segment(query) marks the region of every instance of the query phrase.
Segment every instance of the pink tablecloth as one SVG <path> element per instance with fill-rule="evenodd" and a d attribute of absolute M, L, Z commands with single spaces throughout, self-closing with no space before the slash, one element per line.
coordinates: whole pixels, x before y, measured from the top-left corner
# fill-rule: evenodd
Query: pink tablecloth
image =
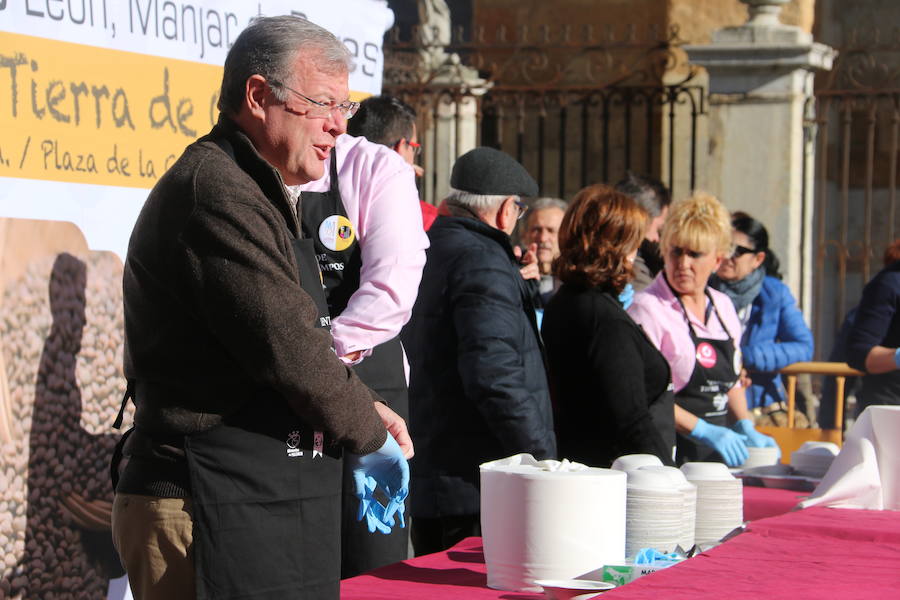
<path fill-rule="evenodd" d="M 744 521 L 752 521 L 785 513 L 794 508 L 799 502 L 807 497 L 809 493 L 778 489 L 773 489 L 761 487 L 745 486 L 743 490 L 744 506 Z"/>
<path fill-rule="evenodd" d="M 846 510 L 815 507 L 754 521 L 746 532 L 704 554 L 604 594 L 602 600 L 716 600 L 736 598 L 764 598 L 768 600 L 799 600 L 808 598 L 879 599 L 900 597 L 900 512 Z M 505 592 L 487 588 L 481 538 L 469 538 L 447 551 L 406 561 L 342 582 L 342 600 L 437 600 L 462 598 L 476 600 L 539 600 L 543 594 Z M 779 505 L 786 510 L 796 503 L 797 492 L 746 488 L 744 505 L 754 514 L 776 511 Z"/>

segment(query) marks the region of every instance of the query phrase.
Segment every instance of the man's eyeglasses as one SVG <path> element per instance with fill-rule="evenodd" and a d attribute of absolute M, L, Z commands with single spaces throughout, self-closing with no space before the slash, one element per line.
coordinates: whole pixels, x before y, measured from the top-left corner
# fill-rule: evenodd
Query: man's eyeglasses
<path fill-rule="evenodd" d="M 358 110 L 360 105 L 358 102 L 346 101 L 339 104 L 325 103 L 314 100 L 278 81 L 274 80 L 269 80 L 269 84 L 280 87 L 298 96 L 311 105 L 305 114 L 312 118 L 321 118 L 328 117 L 331 113 L 336 111 L 338 115 L 345 119 L 349 119 L 353 117 Z"/>
<path fill-rule="evenodd" d="M 523 218 L 528 211 L 529 207 L 526 203 L 516 199 L 515 203 L 517 207 L 519 212 L 517 218 L 518 221 Z"/>
<path fill-rule="evenodd" d="M 756 250 L 750 248 L 744 247 L 746 246 L 735 245 L 730 258 L 735 259 L 739 258 L 746 254 L 752 254 L 756 252 Z"/>

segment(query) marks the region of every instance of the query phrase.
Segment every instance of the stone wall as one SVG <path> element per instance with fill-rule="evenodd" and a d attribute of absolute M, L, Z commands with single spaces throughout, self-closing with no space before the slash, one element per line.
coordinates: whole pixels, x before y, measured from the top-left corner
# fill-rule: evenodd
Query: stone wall
<path fill-rule="evenodd" d="M 681 33 L 681 37 L 693 44 L 709 43 L 712 32 L 723 27 L 737 26 L 746 22 L 748 17 L 747 6 L 736 0 L 670 0 L 668 11 L 668 22 L 678 26 Z M 816 0 L 792 0 L 782 9 L 781 20 L 784 24 L 797 26 L 808 32 L 813 30 Z"/>

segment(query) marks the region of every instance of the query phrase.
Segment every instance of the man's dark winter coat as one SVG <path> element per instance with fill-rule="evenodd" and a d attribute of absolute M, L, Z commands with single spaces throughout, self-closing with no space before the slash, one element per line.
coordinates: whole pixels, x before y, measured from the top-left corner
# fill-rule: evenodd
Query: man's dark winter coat
<path fill-rule="evenodd" d="M 475 219 L 459 217 L 439 217 L 428 233 L 431 242 L 416 305 L 403 337 L 411 367 L 410 386 L 410 429 L 417 452 L 412 462 L 412 516 L 424 518 L 479 514 L 479 464 L 519 453 L 532 453 L 537 459 L 556 458 L 556 445 L 544 358 L 529 292 L 521 276 L 507 234 Z"/>

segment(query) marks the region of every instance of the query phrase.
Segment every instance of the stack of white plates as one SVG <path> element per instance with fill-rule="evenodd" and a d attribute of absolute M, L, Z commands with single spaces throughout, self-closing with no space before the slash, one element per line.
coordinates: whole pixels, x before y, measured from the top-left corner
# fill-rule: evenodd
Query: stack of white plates
<path fill-rule="evenodd" d="M 661 473 L 668 477 L 673 484 L 681 491 L 682 495 L 681 533 L 679 537 L 678 543 L 685 551 L 690 549 L 695 544 L 695 527 L 696 517 L 697 487 L 686 479 L 684 475 L 678 468 L 669 466 L 646 466 L 639 469 L 657 473 Z"/>
<path fill-rule="evenodd" d="M 657 456 L 649 454 L 631 454 L 618 457 L 612 464 L 612 469 L 626 472 L 630 470 L 637 469 L 644 466 L 662 466 L 662 462 Z"/>
<path fill-rule="evenodd" d="M 776 447 L 747 447 L 748 453 L 748 459 L 740 466 L 745 469 L 773 465 L 777 463 L 779 458 L 779 449 Z"/>
<path fill-rule="evenodd" d="M 653 548 L 664 553 L 671 552 L 679 542 L 682 535 L 683 500 L 684 494 L 676 485 L 668 474 L 638 469 L 628 471 L 626 515 L 626 556 L 630 557 L 643 548 Z"/>
<path fill-rule="evenodd" d="M 723 463 L 711 462 L 690 462 L 682 465 L 681 470 L 689 481 L 697 486 L 697 502 L 695 536 L 695 543 L 702 545 L 718 542 L 722 537 L 743 523 L 743 489 L 742 482 L 734 477 Z"/>
<path fill-rule="evenodd" d="M 823 442 L 807 441 L 799 449 L 791 454 L 791 466 L 797 472 L 802 475 L 815 478 L 822 478 L 841 449 L 836 444 L 829 442 Z"/>

